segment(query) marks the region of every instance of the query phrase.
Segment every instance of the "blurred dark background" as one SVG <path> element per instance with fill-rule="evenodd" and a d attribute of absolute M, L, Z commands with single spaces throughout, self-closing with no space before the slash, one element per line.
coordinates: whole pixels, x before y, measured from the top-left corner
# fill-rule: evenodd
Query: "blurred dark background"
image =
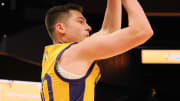
<path fill-rule="evenodd" d="M 143 7 L 146 13 L 154 31 L 154 35 L 148 42 L 125 53 L 115 57 L 105 60 L 99 61 L 98 63 L 102 68 L 102 77 L 96 88 L 96 97 L 95 97 L 97 101 L 121 101 L 138 100 L 148 101 L 152 100 L 157 101 L 170 100 L 179 98 L 179 91 L 180 89 L 178 81 L 179 77 L 180 77 L 179 72 L 180 69 L 178 64 L 142 64 L 141 61 L 141 53 L 140 53 L 142 49 L 172 49 L 176 50 L 179 49 L 180 43 L 179 36 L 180 32 L 179 28 L 180 24 L 180 0 L 139 0 Z M 51 40 L 48 36 L 44 23 L 44 17 L 46 12 L 48 8 L 54 5 L 59 5 L 64 4 L 70 2 L 81 4 L 84 8 L 84 14 L 88 22 L 94 30 L 91 33 L 98 31 L 101 26 L 103 20 L 106 4 L 106 0 L 27 0 L 23 1 L 15 0 L 1 0 L 0 3 L 0 52 L 1 52 L 0 57 L 0 79 L 9 79 L 29 81 L 36 81 L 40 82 L 41 66 L 41 61 L 43 53 L 43 49 L 45 45 L 51 44 Z M 127 26 L 127 15 L 125 11 L 123 11 L 123 27 Z M 156 95 L 152 97 L 152 89 L 156 89 Z"/>

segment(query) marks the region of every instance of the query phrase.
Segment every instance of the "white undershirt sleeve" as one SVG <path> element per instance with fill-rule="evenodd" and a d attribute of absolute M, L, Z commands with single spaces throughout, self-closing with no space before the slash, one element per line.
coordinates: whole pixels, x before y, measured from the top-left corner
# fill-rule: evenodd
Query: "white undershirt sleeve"
<path fill-rule="evenodd" d="M 64 78 L 69 79 L 79 79 L 83 77 L 85 75 L 77 75 L 72 73 L 65 70 L 58 64 L 57 65 L 57 69 L 58 73 L 64 77 Z"/>

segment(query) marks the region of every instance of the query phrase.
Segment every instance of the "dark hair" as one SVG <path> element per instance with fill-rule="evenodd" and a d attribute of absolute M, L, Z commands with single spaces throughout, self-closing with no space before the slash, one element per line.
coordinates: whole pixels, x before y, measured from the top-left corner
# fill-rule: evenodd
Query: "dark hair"
<path fill-rule="evenodd" d="M 53 34 L 54 32 L 54 25 L 56 24 L 57 20 L 63 23 L 64 22 L 68 19 L 70 15 L 69 11 L 71 10 L 75 10 L 81 12 L 82 14 L 83 10 L 83 9 L 80 5 L 72 3 L 67 3 L 69 4 L 55 6 L 51 8 L 47 11 L 47 13 L 45 17 L 45 22 L 46 28 L 51 39 L 53 40 L 54 36 Z"/>

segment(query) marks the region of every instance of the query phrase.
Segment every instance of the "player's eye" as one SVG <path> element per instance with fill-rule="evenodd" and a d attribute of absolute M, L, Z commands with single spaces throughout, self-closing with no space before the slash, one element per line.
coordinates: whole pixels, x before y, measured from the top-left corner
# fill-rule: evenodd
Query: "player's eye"
<path fill-rule="evenodd" d="M 77 21 L 81 24 L 84 24 L 84 21 L 81 20 Z"/>

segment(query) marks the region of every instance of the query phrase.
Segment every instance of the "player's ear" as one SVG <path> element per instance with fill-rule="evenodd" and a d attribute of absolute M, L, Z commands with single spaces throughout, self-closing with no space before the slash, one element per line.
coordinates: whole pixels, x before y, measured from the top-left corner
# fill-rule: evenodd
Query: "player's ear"
<path fill-rule="evenodd" d="M 65 28 L 63 23 L 57 23 L 55 26 L 56 32 L 57 30 L 60 34 L 64 35 L 65 33 Z"/>

